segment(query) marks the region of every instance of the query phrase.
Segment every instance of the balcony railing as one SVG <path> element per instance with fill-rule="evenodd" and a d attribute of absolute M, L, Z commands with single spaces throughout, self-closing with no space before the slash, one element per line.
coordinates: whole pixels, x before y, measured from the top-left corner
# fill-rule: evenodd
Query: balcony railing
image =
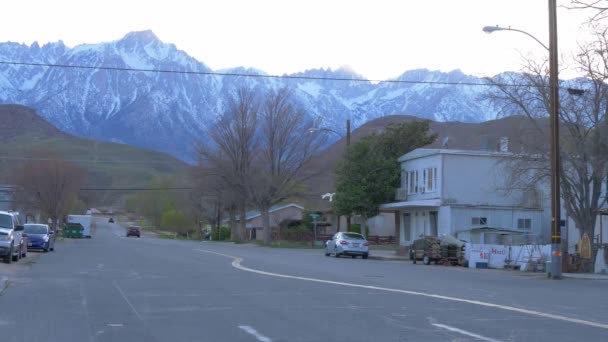
<path fill-rule="evenodd" d="M 397 187 L 395 196 L 396 200 L 400 201 L 404 201 L 407 200 L 407 193 L 405 188 L 398 188 Z"/>

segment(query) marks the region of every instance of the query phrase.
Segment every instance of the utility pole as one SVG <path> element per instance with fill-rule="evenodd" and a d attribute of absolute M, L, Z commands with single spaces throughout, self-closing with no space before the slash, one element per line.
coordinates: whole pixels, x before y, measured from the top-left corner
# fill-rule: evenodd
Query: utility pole
<path fill-rule="evenodd" d="M 346 145 L 348 146 L 350 145 L 351 137 L 350 119 L 347 119 L 346 126 Z"/>
<path fill-rule="evenodd" d="M 562 271 L 561 232 L 560 169 L 559 126 L 559 109 L 558 66 L 557 27 L 556 0 L 548 0 L 549 10 L 549 58 L 550 78 L 549 82 L 550 94 L 550 114 L 551 136 L 551 208 L 552 212 L 551 231 L 551 267 L 549 275 L 552 279 L 560 279 Z"/>

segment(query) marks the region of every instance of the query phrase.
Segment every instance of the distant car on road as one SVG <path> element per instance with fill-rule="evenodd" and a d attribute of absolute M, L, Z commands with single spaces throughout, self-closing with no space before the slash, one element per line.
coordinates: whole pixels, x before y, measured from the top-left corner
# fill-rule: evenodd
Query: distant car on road
<path fill-rule="evenodd" d="M 27 248 L 30 249 L 41 249 L 45 252 L 54 251 L 55 247 L 55 233 L 51 230 L 49 226 L 45 224 L 24 224 L 24 234 L 27 234 L 28 239 Z"/>
<path fill-rule="evenodd" d="M 332 238 L 325 243 L 325 256 L 329 256 L 333 253 L 337 259 L 342 255 L 350 255 L 353 259 L 360 255 L 363 259 L 367 259 L 369 255 L 369 243 L 363 235 L 357 233 L 347 232 L 337 232 Z"/>
<path fill-rule="evenodd" d="M 126 234 L 127 237 L 132 236 L 136 236 L 139 238 L 141 233 L 140 232 L 140 228 L 138 227 L 129 227 Z"/>
<path fill-rule="evenodd" d="M 13 261 L 18 261 L 21 257 L 25 257 L 27 254 L 27 239 L 22 236 L 24 228 L 20 221 L 19 216 L 15 213 L 0 211 L 0 255 L 3 259 L 4 263 L 10 263 Z"/>
<path fill-rule="evenodd" d="M 114 219 L 113 218 L 109 218 L 108 222 L 110 223 L 114 223 Z"/>

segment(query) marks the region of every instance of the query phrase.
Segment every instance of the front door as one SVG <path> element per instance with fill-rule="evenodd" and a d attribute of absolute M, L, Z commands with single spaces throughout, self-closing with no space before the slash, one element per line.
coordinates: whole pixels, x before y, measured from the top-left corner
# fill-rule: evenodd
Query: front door
<path fill-rule="evenodd" d="M 429 213 L 429 218 L 430 230 L 429 235 L 434 236 L 438 236 L 438 212 L 436 211 L 432 211 L 430 212 Z"/>
<path fill-rule="evenodd" d="M 402 221 L 401 242 L 404 243 L 411 243 L 412 239 L 411 234 L 411 221 L 410 214 L 408 213 L 403 213 Z"/>

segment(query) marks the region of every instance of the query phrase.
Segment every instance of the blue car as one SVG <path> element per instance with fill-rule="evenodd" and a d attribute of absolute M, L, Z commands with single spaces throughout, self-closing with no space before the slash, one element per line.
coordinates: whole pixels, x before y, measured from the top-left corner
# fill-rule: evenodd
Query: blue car
<path fill-rule="evenodd" d="M 50 229 L 48 225 L 44 224 L 24 224 L 24 235 L 27 235 L 28 240 L 27 241 L 28 246 L 26 247 L 29 249 L 41 249 L 45 252 L 54 251 L 55 243 L 55 236 L 54 232 Z"/>

